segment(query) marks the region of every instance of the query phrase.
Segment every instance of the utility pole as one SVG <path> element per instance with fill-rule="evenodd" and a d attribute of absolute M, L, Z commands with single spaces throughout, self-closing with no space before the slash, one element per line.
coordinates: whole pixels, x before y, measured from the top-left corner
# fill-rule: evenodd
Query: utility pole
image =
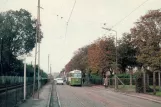
<path fill-rule="evenodd" d="M 48 53 L 48 74 L 50 72 L 49 69 L 49 59 L 50 55 Z"/>
<path fill-rule="evenodd" d="M 36 38 L 35 49 L 35 59 L 34 70 L 34 74 L 33 89 L 33 97 L 34 99 L 35 89 L 36 75 L 36 66 L 37 62 L 36 64 L 37 60 L 37 44 L 38 46 L 38 99 L 39 97 L 39 83 L 40 85 L 39 80 L 39 75 L 40 67 L 39 69 L 40 65 L 40 0 L 38 0 L 37 15 L 36 30 L 36 35 L 35 40 Z M 39 41 L 39 45 L 38 43 Z"/>
<path fill-rule="evenodd" d="M 50 65 L 50 76 L 51 74 L 52 68 L 50 63 Z"/>
<path fill-rule="evenodd" d="M 118 71 L 118 62 L 117 53 L 118 55 L 117 48 L 117 31 L 116 31 L 112 29 L 102 27 L 102 29 L 109 30 L 107 31 L 112 31 L 116 33 L 116 51 L 115 49 L 116 53 L 116 58 L 115 56 L 116 61 L 116 65 L 115 70 L 116 68 L 115 75 L 115 89 L 118 89 L 118 86 L 117 75 L 116 75 Z"/>
<path fill-rule="evenodd" d="M 40 4 L 40 0 L 38 0 L 38 15 L 37 19 L 38 25 L 38 33 L 37 31 L 38 35 L 38 98 L 39 100 L 39 96 L 40 84 L 40 38 L 41 40 L 40 33 L 40 7 L 41 9 Z"/>
<path fill-rule="evenodd" d="M 118 51 L 117 46 L 117 31 L 113 30 L 116 34 L 116 66 L 115 79 L 116 79 L 115 82 L 115 89 L 118 89 L 118 84 L 117 75 L 116 75 L 118 71 L 118 60 L 117 56 L 118 52 L 117 49 Z"/>
<path fill-rule="evenodd" d="M 35 78 L 36 74 L 36 66 L 37 54 L 37 34 L 38 30 L 37 29 L 39 28 L 36 28 L 36 36 L 35 40 L 36 38 L 35 49 L 35 58 L 34 71 L 34 75 L 33 88 L 33 97 L 34 99 L 35 89 L 35 82 L 36 76 Z"/>

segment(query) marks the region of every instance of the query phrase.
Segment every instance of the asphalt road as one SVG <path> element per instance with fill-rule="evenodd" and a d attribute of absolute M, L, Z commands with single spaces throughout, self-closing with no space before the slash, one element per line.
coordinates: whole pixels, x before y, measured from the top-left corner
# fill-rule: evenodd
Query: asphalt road
<path fill-rule="evenodd" d="M 65 85 L 57 85 L 57 93 L 59 97 L 59 102 L 60 100 L 61 107 L 161 107 L 161 104 L 138 98 L 124 95 L 119 93 L 114 92 L 107 89 L 102 88 L 88 87 L 77 87 Z"/>

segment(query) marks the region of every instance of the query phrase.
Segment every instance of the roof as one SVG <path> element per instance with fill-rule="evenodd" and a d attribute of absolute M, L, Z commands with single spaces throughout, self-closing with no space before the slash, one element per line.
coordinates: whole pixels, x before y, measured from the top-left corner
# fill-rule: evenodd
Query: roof
<path fill-rule="evenodd" d="M 81 73 L 81 71 L 79 70 L 74 70 L 72 71 L 68 72 L 70 73 Z"/>

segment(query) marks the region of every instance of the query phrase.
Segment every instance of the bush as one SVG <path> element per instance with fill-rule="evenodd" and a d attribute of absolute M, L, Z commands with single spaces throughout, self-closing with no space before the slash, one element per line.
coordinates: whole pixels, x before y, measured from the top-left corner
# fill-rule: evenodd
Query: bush
<path fill-rule="evenodd" d="M 143 78 L 142 80 L 143 76 L 143 73 L 139 72 L 137 72 L 136 75 L 136 92 L 141 93 L 143 92 Z"/>
<path fill-rule="evenodd" d="M 128 74 L 118 74 L 117 76 L 120 78 L 130 78 L 130 75 Z"/>
<path fill-rule="evenodd" d="M 91 75 L 90 80 L 91 83 L 94 84 L 98 85 L 102 85 L 103 81 L 102 77 L 98 75 Z"/>

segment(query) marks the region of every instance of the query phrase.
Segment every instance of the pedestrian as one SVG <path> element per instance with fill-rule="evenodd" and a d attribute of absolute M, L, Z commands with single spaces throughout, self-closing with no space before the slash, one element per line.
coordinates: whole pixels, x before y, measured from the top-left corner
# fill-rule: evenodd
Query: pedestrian
<path fill-rule="evenodd" d="M 104 85 L 106 89 L 108 86 L 108 78 L 107 76 L 104 80 Z"/>
<path fill-rule="evenodd" d="M 82 83 L 84 84 L 85 80 L 84 76 L 82 79 Z"/>

